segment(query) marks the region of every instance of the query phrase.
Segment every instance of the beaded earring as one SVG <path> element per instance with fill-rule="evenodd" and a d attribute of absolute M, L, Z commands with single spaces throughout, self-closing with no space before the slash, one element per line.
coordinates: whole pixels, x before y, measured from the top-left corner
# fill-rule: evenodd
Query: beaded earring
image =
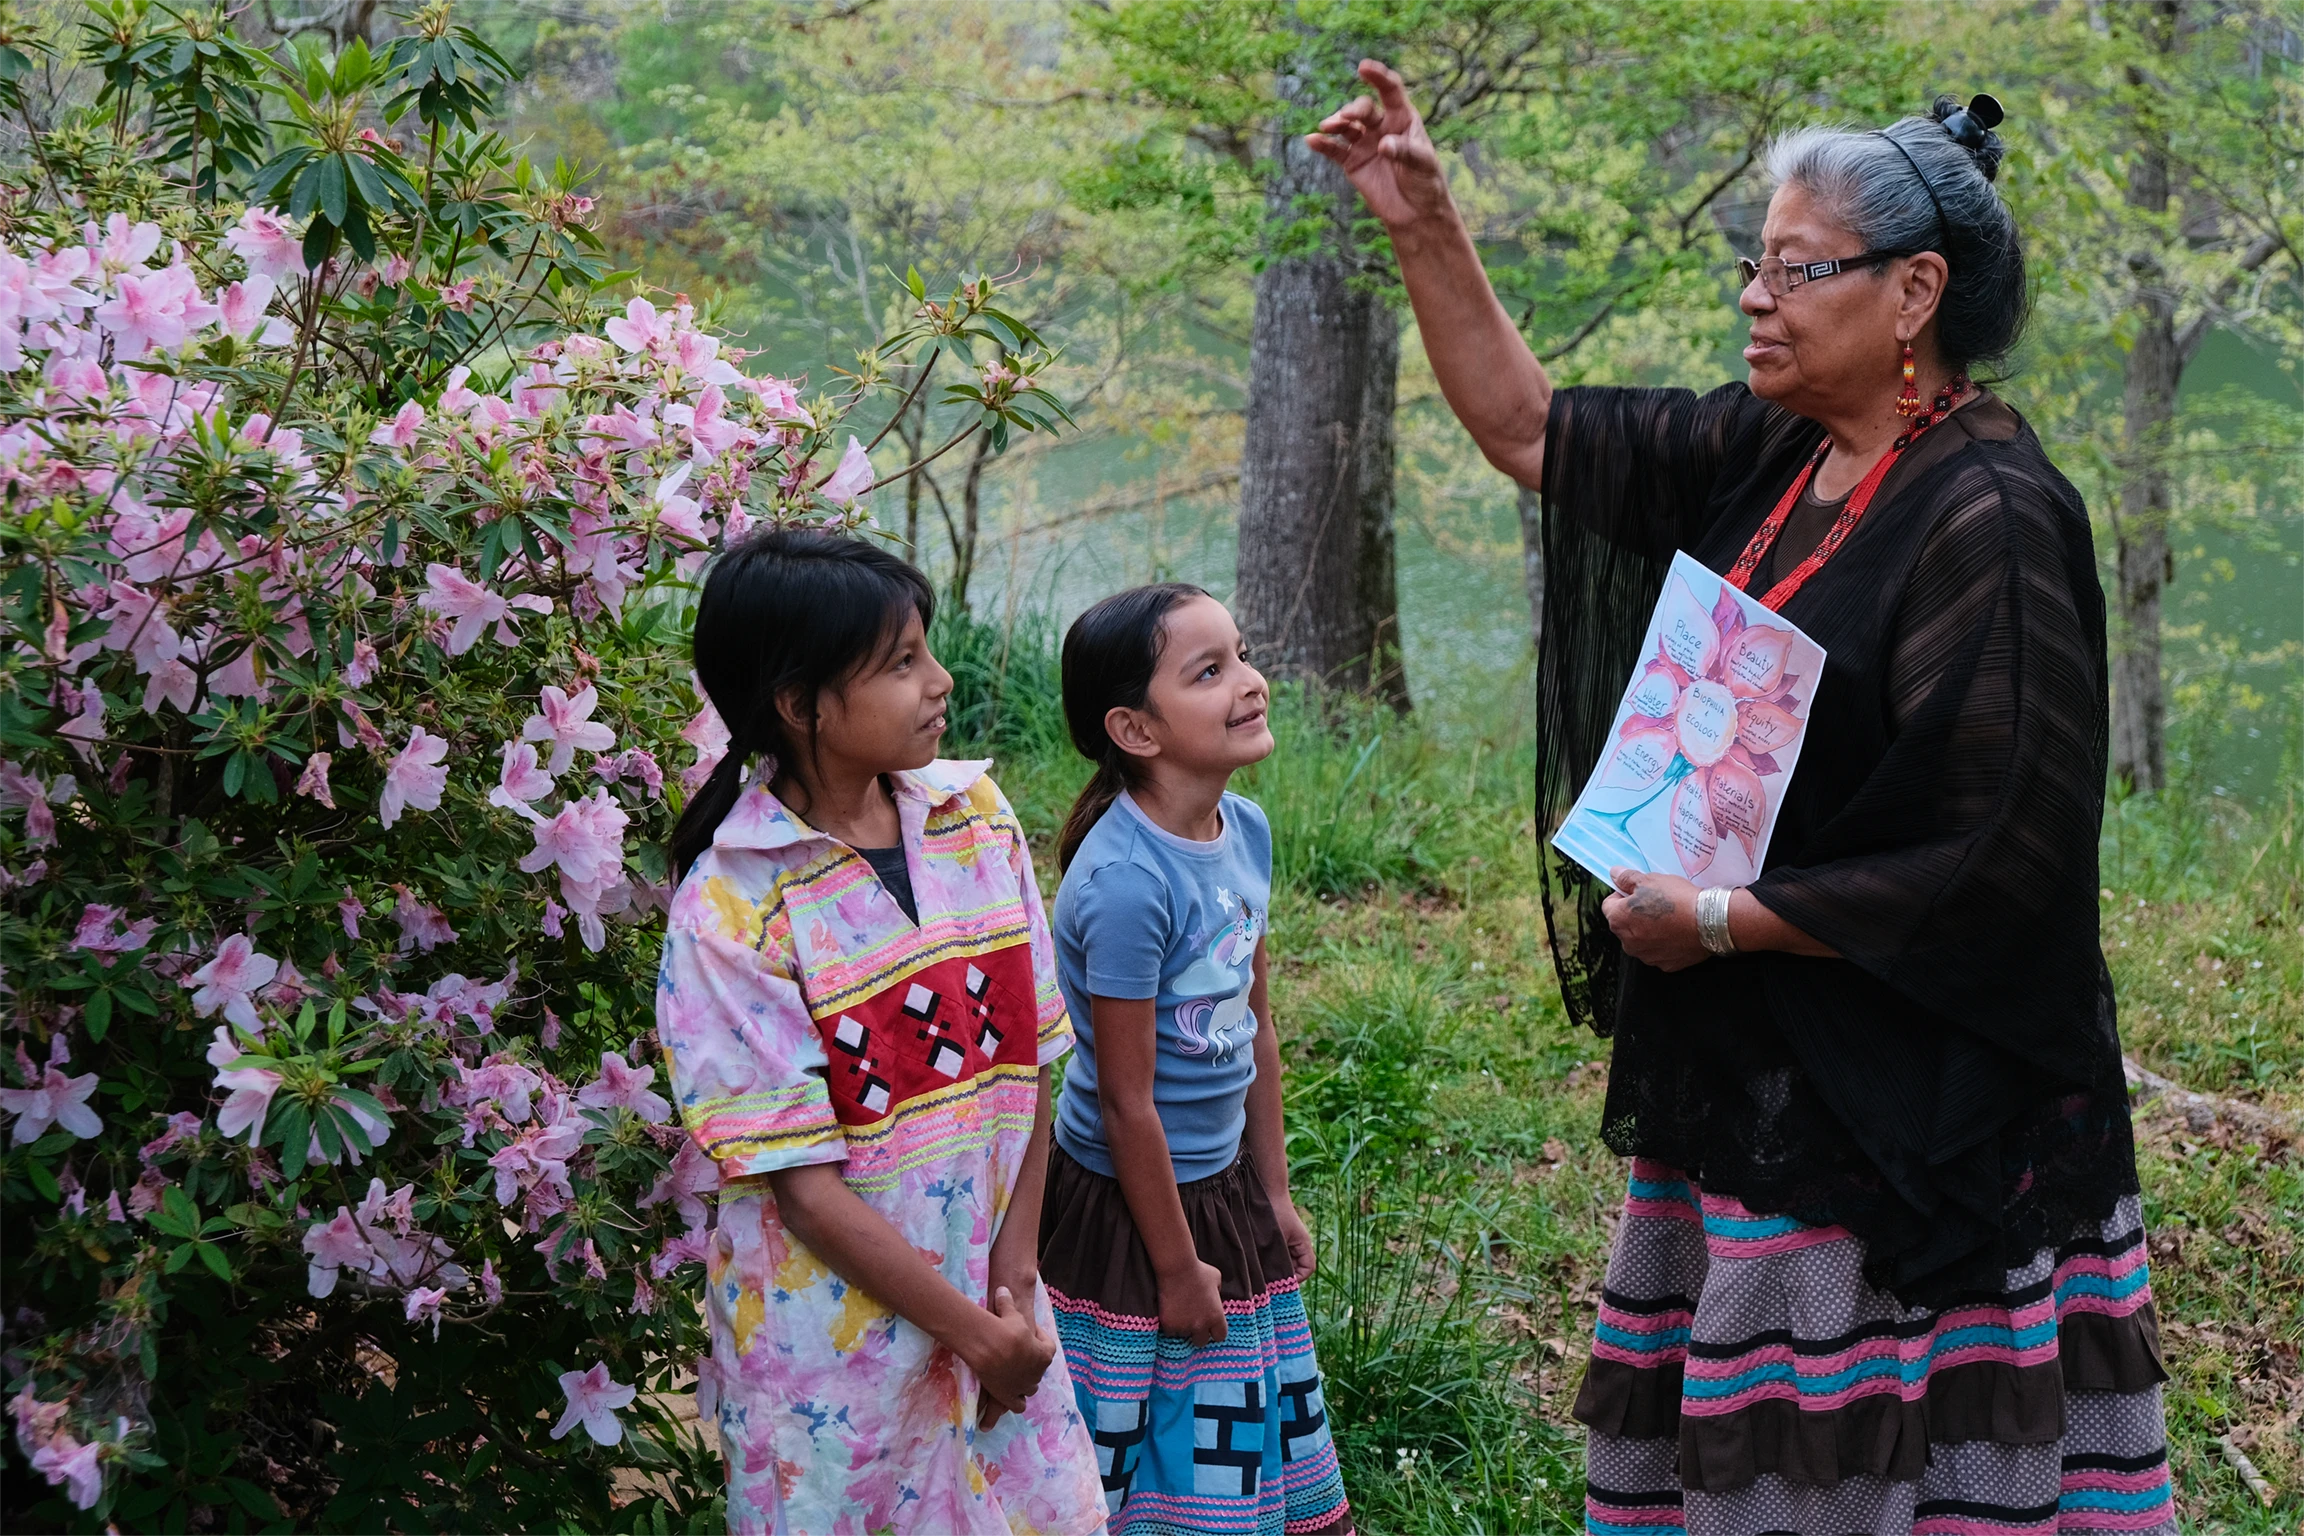
<path fill-rule="evenodd" d="M 1896 407 L 1899 415 L 1909 418 L 1922 414 L 1926 408 L 1917 390 L 1915 360 L 1912 348 L 1907 341 L 1902 348 L 1902 385 Z"/>

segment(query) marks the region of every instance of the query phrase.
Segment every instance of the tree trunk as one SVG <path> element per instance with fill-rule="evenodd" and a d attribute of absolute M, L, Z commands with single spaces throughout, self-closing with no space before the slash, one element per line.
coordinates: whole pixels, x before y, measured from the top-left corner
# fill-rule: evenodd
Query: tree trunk
<path fill-rule="evenodd" d="M 1522 540 L 1524 585 L 1529 608 L 1532 645 L 1540 650 L 1544 636 L 1545 580 L 1540 495 L 1535 489 L 1522 485 L 1517 487 L 1517 509 Z"/>
<path fill-rule="evenodd" d="M 2175 292 L 2157 249 L 2146 243 L 2128 258 L 2136 280 L 2137 331 L 2125 361 L 2122 477 L 2114 526 L 2117 570 L 2117 628 L 2112 671 L 2111 772 L 2140 792 L 2165 787 L 2165 688 L 2162 667 L 2163 590 L 2173 580 L 2173 557 L 2166 538 L 2172 498 L 2167 458 L 2183 364 L 2174 326 Z M 2166 212 L 2170 194 L 2169 155 L 2155 125 L 2147 123 L 2130 162 L 2126 202 L 2153 216 Z M 2154 7 L 2160 51 L 2171 51 L 2178 40 L 2174 3 Z M 2131 84 L 2143 89 L 2149 84 L 2139 72 L 2131 71 Z"/>
<path fill-rule="evenodd" d="M 1383 313 L 1382 301 L 1354 286 L 1363 262 L 1351 238 L 1359 200 L 1337 167 L 1304 147 L 1299 136 L 1284 131 L 1275 136 L 1265 212 L 1273 225 L 1289 227 L 1289 253 L 1275 256 L 1257 277 L 1243 464 L 1236 600 L 1244 632 L 1268 676 L 1359 688 L 1375 683 L 1404 707 L 1405 683 L 1385 684 L 1387 646 L 1397 649 L 1397 596 L 1391 567 L 1392 435 L 1398 347 L 1397 319 Z M 1283 98 L 1309 105 L 1322 88 L 1300 75 L 1282 80 Z M 1295 239 L 1309 221 L 1316 239 Z"/>
<path fill-rule="evenodd" d="M 1399 312 L 1380 296 L 1370 295 L 1369 346 L 1364 378 L 1358 473 L 1359 533 L 1357 606 L 1365 614 L 1370 634 L 1366 688 L 1404 715 L 1411 709 L 1399 620 L 1395 533 L 1396 413 L 1401 324 Z"/>
<path fill-rule="evenodd" d="M 990 433 L 979 433 L 962 489 L 962 516 L 959 528 L 952 533 L 954 565 L 949 588 L 950 605 L 956 613 L 969 613 L 969 588 L 979 547 L 981 491 L 982 476 L 993 454 Z"/>

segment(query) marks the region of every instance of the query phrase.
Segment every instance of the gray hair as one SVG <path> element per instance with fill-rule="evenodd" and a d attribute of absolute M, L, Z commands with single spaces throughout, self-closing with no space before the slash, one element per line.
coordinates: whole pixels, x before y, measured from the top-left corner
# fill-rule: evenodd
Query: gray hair
<path fill-rule="evenodd" d="M 1868 132 L 1822 127 L 1799 129 L 1773 141 L 1766 156 L 1767 172 L 1780 184 L 1801 186 L 1868 251 L 1939 252 L 1947 261 L 1949 276 L 1937 313 L 1937 342 L 1947 362 L 1957 368 L 2002 361 L 2016 344 L 2030 309 L 2024 258 L 2015 221 L 1992 183 L 2003 154 L 2002 141 L 1987 130 L 1973 148 L 1956 141 L 1942 124 L 1960 107 L 1953 97 L 1942 96 L 1929 116 L 1908 116 L 1881 130 Z"/>

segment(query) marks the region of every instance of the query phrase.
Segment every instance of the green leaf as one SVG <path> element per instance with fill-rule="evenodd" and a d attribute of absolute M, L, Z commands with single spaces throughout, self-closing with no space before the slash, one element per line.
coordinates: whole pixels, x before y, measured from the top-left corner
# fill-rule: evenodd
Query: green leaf
<path fill-rule="evenodd" d="M 235 1279 L 230 1263 L 220 1247 L 209 1242 L 195 1242 L 189 1247 L 217 1277 L 229 1284 Z"/>
<path fill-rule="evenodd" d="M 84 1017 L 91 1041 L 102 1042 L 111 1022 L 113 1006 L 113 994 L 108 988 L 94 991 L 90 996 L 85 1006 Z"/>
<path fill-rule="evenodd" d="M 62 1198 L 59 1184 L 46 1164 L 36 1160 L 29 1160 L 23 1165 L 25 1173 L 38 1192 L 48 1201 L 58 1201 Z"/>
<path fill-rule="evenodd" d="M 312 1120 L 313 1133 L 317 1140 L 322 1157 L 333 1165 L 344 1157 L 344 1145 L 339 1129 L 340 1112 L 332 1106 L 323 1106 Z"/>

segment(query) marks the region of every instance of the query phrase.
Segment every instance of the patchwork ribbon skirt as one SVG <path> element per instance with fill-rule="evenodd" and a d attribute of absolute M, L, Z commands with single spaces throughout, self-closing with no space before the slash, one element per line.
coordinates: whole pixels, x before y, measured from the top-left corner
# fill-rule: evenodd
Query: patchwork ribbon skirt
<path fill-rule="evenodd" d="M 1096 1174 L 1054 1146 L 1041 1224 L 1041 1269 L 1079 1408 L 1095 1443 L 1113 1535 L 1332 1536 L 1352 1530 L 1306 1314 L 1273 1210 L 1245 1150 L 1223 1173 L 1178 1186 L 1198 1258 L 1218 1268 L 1228 1337 L 1202 1348 L 1160 1333 L 1156 1276 L 1116 1180 Z"/>
<path fill-rule="evenodd" d="M 2139 1201 L 2125 1197 L 2094 1238 L 2039 1252 L 1995 1293 L 1967 1296 L 1939 1309 L 1908 1308 L 1863 1281 L 1861 1244 L 1844 1229 L 1755 1214 L 1658 1163 L 1636 1159 L 1603 1290 L 1593 1354 L 1573 1412 L 1589 1428 L 1586 1524 L 1591 1536 L 1891 1536 L 2175 1532 L 2160 1393 L 2162 1370 Z"/>

